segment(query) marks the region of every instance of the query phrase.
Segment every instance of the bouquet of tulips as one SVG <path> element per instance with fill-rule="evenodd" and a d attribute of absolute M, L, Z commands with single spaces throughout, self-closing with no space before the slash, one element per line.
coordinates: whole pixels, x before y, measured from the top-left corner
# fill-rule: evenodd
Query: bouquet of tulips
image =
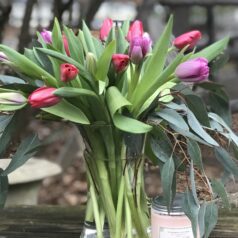
<path fill-rule="evenodd" d="M 149 226 L 149 200 L 146 195 L 144 184 L 144 165 L 146 160 L 160 167 L 164 198 L 169 211 L 176 192 L 176 174 L 182 172 L 186 174 L 187 181 L 184 192 L 184 211 L 191 220 L 194 234 L 199 230 L 202 237 L 208 237 L 216 222 L 217 214 L 216 197 L 220 196 L 227 207 L 229 205 L 223 179 L 211 180 L 205 174 L 199 145 L 207 146 L 214 150 L 218 160 L 224 167 L 226 178 L 238 175 L 238 168 L 232 157 L 237 157 L 238 139 L 229 126 L 229 113 L 221 113 L 227 110 L 216 110 L 212 103 L 208 107 L 193 91 L 194 85 L 209 91 L 217 105 L 227 105 L 227 98 L 221 85 L 208 80 L 210 72 L 221 64 L 223 53 L 229 39 L 223 39 L 196 53 L 196 42 L 202 37 L 200 31 L 191 31 L 172 40 L 173 17 L 171 17 L 158 41 L 153 43 L 148 33 L 144 32 L 142 23 L 137 20 L 131 24 L 126 20 L 121 27 L 115 26 L 111 19 L 106 19 L 101 27 L 99 38 L 95 37 L 84 23 L 82 29 L 75 32 L 64 25 L 62 29 L 56 19 L 52 32 L 45 30 L 38 34 L 38 39 L 33 41 L 33 47 L 21 54 L 4 45 L 0 45 L 1 61 L 16 71 L 18 77 L 8 76 L 1 76 L 0 97 L 1 122 L 3 147 L 0 152 L 9 144 L 15 121 L 20 117 L 18 111 L 26 107 L 38 108 L 38 118 L 42 120 L 54 120 L 75 123 L 84 138 L 86 147 L 84 154 L 87 167 L 87 174 L 89 186 L 87 207 L 85 220 L 95 222 L 97 231 L 97 237 L 103 237 L 104 222 L 108 223 L 111 238 L 119 238 L 135 236 L 141 238 L 148 237 L 147 230 Z M 35 136 L 23 140 L 7 168 L 0 171 L 1 184 L 6 183 L 8 174 L 21 165 L 34 154 L 41 144 Z M 199 197 L 196 184 L 199 178 L 208 195 L 205 200 Z M 0 200 L 4 201 L 6 189 L 0 188 Z"/>

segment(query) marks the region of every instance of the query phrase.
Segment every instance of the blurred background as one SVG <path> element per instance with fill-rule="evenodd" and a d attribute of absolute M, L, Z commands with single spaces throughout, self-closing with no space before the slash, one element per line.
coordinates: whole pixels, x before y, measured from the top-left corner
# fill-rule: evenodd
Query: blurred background
<path fill-rule="evenodd" d="M 0 42 L 23 52 L 25 47 L 30 46 L 32 38 L 36 38 L 36 32 L 45 29 L 51 29 L 54 17 L 58 18 L 60 22 L 76 29 L 80 27 L 83 19 L 89 25 L 92 30 L 98 30 L 106 16 L 119 21 L 139 19 L 143 21 L 145 31 L 150 33 L 154 42 L 158 39 L 169 16 L 172 12 L 175 18 L 174 31 L 175 36 L 196 28 L 204 35 L 197 48 L 201 48 L 217 40 L 229 35 L 230 39 L 229 49 L 225 55 L 226 61 L 229 54 L 229 63 L 213 76 L 213 80 L 223 83 L 231 100 L 229 105 L 233 115 L 233 127 L 238 132 L 238 76 L 238 0 L 121 0 L 110 0 L 106 1 L 100 0 L 0 0 Z M 72 125 L 53 122 L 42 122 L 29 115 L 22 131 L 21 136 L 33 131 L 38 133 L 41 139 L 51 138 L 52 143 L 40 152 L 36 161 L 28 164 L 28 168 L 17 173 L 11 183 L 11 194 L 8 204 L 66 204 L 70 205 L 85 204 L 87 198 L 86 194 L 87 186 L 83 156 L 83 140 Z M 160 192 L 160 184 L 158 168 L 148 165 L 146 169 L 146 188 L 149 196 L 154 196 Z M 206 168 L 213 177 L 220 173 L 220 167 L 211 159 Z M 42 163 L 38 165 L 39 159 L 54 162 L 57 166 Z M 8 68 L 0 66 L 1 74 L 10 73 Z M 10 156 L 14 146 L 14 142 L 12 147 L 6 156 Z M 230 187 L 231 191 L 236 189 L 234 184 Z M 213 156 L 206 153 L 206 157 Z M 29 200 L 30 193 L 33 197 Z M 18 201 L 21 195 L 22 200 Z M 36 173 L 41 174 L 36 177 Z"/>

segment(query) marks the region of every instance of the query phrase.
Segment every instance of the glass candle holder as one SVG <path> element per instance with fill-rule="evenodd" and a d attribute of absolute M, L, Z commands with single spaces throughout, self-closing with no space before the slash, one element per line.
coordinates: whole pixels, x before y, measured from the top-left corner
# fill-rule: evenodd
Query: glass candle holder
<path fill-rule="evenodd" d="M 180 193 L 176 195 L 173 204 L 171 208 L 170 213 L 168 213 L 167 207 L 162 197 L 157 197 L 153 200 L 152 204 L 151 213 L 151 232 L 152 238 L 194 238 L 192 230 L 192 226 L 190 221 L 183 211 L 182 204 L 183 195 L 184 194 Z M 198 234 L 196 238 L 199 238 L 199 231 Z"/>

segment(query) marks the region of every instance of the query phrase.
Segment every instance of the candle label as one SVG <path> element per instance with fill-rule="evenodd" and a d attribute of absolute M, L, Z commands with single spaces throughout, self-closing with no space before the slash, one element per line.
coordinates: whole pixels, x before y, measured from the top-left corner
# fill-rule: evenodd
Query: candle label
<path fill-rule="evenodd" d="M 160 227 L 159 238 L 194 238 L 193 235 L 192 229 L 191 227 L 177 228 L 170 228 Z"/>

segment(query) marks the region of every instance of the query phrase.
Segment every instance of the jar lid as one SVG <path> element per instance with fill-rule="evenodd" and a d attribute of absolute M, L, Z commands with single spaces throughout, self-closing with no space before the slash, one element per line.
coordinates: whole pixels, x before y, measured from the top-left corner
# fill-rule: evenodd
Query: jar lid
<path fill-rule="evenodd" d="M 170 211 L 170 215 L 183 215 L 185 214 L 182 207 L 183 201 L 184 193 L 177 193 L 175 196 L 174 200 L 171 207 Z M 157 196 L 159 197 L 155 197 L 152 202 L 152 208 L 159 213 L 162 214 L 168 215 L 169 213 L 168 213 L 166 201 L 164 200 L 163 196 Z"/>

